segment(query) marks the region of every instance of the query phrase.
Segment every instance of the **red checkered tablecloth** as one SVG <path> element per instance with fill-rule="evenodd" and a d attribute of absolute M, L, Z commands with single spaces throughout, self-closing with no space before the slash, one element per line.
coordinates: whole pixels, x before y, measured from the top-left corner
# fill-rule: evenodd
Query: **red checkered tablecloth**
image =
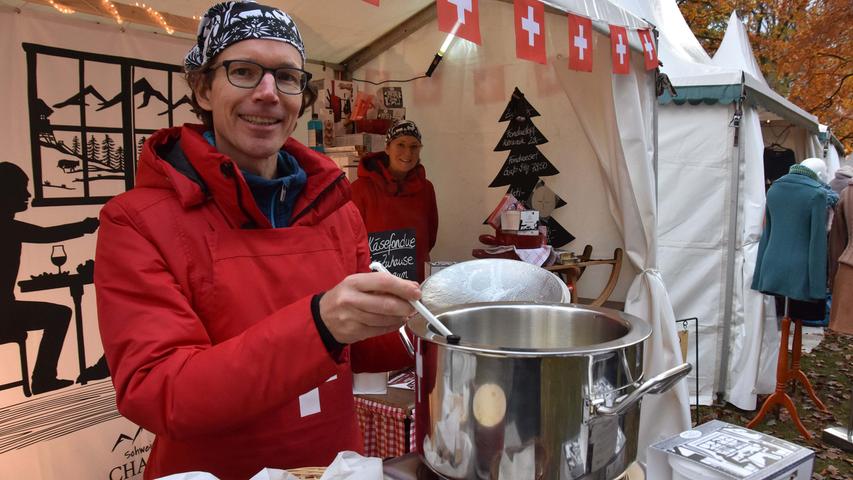
<path fill-rule="evenodd" d="M 355 395 L 355 402 L 357 417 L 364 437 L 365 455 L 375 457 L 384 458 L 401 456 L 410 450 L 406 447 L 413 444 L 413 428 L 410 428 L 412 415 L 406 409 L 387 405 L 360 397 Z M 407 433 L 410 437 L 407 443 Z"/>

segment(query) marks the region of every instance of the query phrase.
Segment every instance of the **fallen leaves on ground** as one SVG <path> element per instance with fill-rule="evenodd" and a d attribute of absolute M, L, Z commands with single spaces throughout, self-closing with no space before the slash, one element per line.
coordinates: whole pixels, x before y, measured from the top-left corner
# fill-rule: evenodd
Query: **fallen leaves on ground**
<path fill-rule="evenodd" d="M 812 384 L 818 397 L 829 409 L 829 413 L 819 411 L 802 386 L 791 387 L 793 382 L 789 382 L 787 390 L 797 408 L 797 412 L 805 427 L 812 434 L 812 440 L 806 441 L 794 425 L 790 412 L 776 408 L 767 414 L 755 430 L 807 447 L 815 451 L 815 464 L 812 480 L 853 480 L 853 453 L 843 451 L 822 441 L 821 435 L 824 428 L 845 425 L 853 412 L 849 412 L 853 382 L 851 365 L 853 361 L 853 335 L 846 335 L 826 330 L 823 341 L 809 353 L 802 356 L 801 369 Z M 743 411 L 729 404 L 721 406 L 700 407 L 700 424 L 715 419 L 744 426 L 756 416 L 758 411 Z M 759 395 L 757 404 L 759 409 L 768 395 Z"/>

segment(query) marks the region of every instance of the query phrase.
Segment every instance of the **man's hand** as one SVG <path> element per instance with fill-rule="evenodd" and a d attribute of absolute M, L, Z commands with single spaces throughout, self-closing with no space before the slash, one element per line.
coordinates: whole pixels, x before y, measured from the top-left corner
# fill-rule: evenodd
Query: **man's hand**
<path fill-rule="evenodd" d="M 340 343 L 349 344 L 368 338 L 384 334 L 398 329 L 414 311 L 409 301 L 420 299 L 421 293 L 418 283 L 401 279 L 386 273 L 363 273 L 349 276 L 332 289 L 325 293 L 319 303 L 322 320 L 335 339 Z"/>

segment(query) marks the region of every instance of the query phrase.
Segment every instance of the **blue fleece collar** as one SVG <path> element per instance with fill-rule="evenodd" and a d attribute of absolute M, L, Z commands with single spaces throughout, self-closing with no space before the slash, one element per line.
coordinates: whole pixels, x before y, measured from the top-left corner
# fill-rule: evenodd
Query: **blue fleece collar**
<path fill-rule="evenodd" d="M 249 187 L 258 207 L 274 228 L 285 227 L 289 226 L 295 203 L 307 182 L 307 175 L 293 155 L 281 149 L 278 154 L 276 178 L 268 179 L 240 169 Z M 216 146 L 214 133 L 210 131 L 204 131 L 203 136 L 212 146 Z"/>

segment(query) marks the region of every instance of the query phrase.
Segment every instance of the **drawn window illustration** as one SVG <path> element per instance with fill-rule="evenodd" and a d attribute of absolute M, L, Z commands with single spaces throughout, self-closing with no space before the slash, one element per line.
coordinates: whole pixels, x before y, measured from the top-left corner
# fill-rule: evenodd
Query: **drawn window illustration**
<path fill-rule="evenodd" d="M 129 58 L 97 54 L 24 43 L 27 65 L 31 150 L 34 191 L 33 206 L 101 204 L 133 186 L 137 157 L 146 138 L 157 129 L 196 121 L 189 104 L 189 90 L 184 80 L 181 66 Z"/>

